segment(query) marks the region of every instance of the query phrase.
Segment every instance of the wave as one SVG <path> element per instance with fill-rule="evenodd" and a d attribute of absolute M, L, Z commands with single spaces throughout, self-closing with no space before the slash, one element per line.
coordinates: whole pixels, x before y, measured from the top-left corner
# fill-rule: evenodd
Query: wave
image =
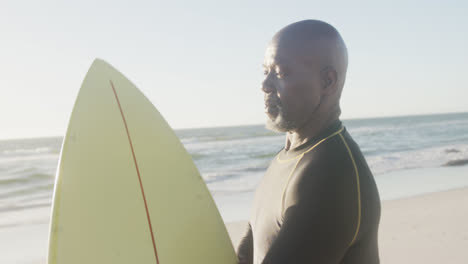
<path fill-rule="evenodd" d="M 453 148 L 448 148 L 450 149 L 447 149 L 446 148 L 445 153 L 460 153 L 461 151 L 457 149 Z"/>
<path fill-rule="evenodd" d="M 33 154 L 46 153 L 50 153 L 52 149 L 48 147 L 38 147 L 40 148 L 24 149 L 18 149 L 6 150 L 2 151 L 2 154 Z"/>
<path fill-rule="evenodd" d="M 51 202 L 44 202 L 40 203 L 31 204 L 23 205 L 11 205 L 3 207 L 0 207 L 0 212 L 5 212 L 18 211 L 28 209 L 44 207 L 48 207 L 51 206 Z"/>
<path fill-rule="evenodd" d="M 0 157 L 11 157 L 34 156 L 48 154 L 59 154 L 61 149 L 62 141 L 62 137 L 55 137 L 51 138 L 22 139 L 6 140 L 0 141 Z"/>
<path fill-rule="evenodd" d="M 36 193 L 45 191 L 46 192 L 52 192 L 54 187 L 54 182 L 51 182 L 45 183 L 42 182 L 39 184 L 20 185 L 22 187 L 8 190 L 1 193 L 0 194 L 0 199 L 4 199 L 6 200 L 10 199 L 14 197 L 18 197 L 24 195 L 31 195 Z"/>
<path fill-rule="evenodd" d="M 33 173 L 35 174 L 31 174 L 24 177 L 13 176 L 4 178 L 0 178 L 0 186 L 4 185 L 13 184 L 19 183 L 24 184 L 30 183 L 36 181 L 49 180 L 54 178 L 54 176 L 49 174 L 39 173 Z"/>
<path fill-rule="evenodd" d="M 205 180 L 204 180 L 206 184 L 209 184 L 215 182 L 224 181 L 226 180 L 235 178 L 239 176 L 238 174 L 218 174 L 215 176 L 205 175 Z"/>
<path fill-rule="evenodd" d="M 50 160 L 54 162 L 55 163 L 57 162 L 59 158 L 59 154 L 56 154 L 45 153 L 41 154 L 35 155 L 13 156 L 0 156 L 0 163 L 3 164 L 10 164 L 16 162 L 21 162 L 25 163 L 29 162 L 40 161 L 48 162 Z"/>
<path fill-rule="evenodd" d="M 263 137 L 270 137 L 281 136 L 278 133 L 268 130 L 262 125 L 256 125 L 252 126 L 224 127 L 213 128 L 193 129 L 176 130 L 176 134 L 181 140 L 183 144 L 202 142 L 210 142 L 229 141 L 249 138 L 250 139 L 258 138 Z"/>
<path fill-rule="evenodd" d="M 218 172 L 202 172 L 202 176 L 205 182 L 208 183 L 221 182 L 232 179 L 236 179 L 244 177 L 247 177 L 253 173 L 256 173 L 265 171 L 267 167 L 265 166 L 248 166 L 248 167 L 233 169 L 222 170 Z"/>
<path fill-rule="evenodd" d="M 468 163 L 468 159 L 458 159 L 454 160 L 451 160 L 445 163 L 443 166 L 460 166 L 467 165 Z"/>
<path fill-rule="evenodd" d="M 50 222 L 49 218 L 44 218 L 46 219 L 40 219 L 24 221 L 18 221 L 7 223 L 1 223 L 0 225 L 0 229 L 6 229 L 19 226 L 28 225 L 47 224 L 51 223 Z"/>
<path fill-rule="evenodd" d="M 468 163 L 468 144 L 464 144 L 460 145 L 456 145 L 420 149 L 408 151 L 401 151 L 366 157 L 369 165 L 373 173 L 377 175 L 400 170 L 422 168 L 448 166 L 460 166 Z"/>

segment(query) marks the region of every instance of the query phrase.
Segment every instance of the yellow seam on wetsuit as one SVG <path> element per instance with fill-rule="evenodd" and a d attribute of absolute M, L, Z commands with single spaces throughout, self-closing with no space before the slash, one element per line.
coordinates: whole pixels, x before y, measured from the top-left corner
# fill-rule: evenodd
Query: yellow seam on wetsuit
<path fill-rule="evenodd" d="M 302 156 L 306 153 L 310 151 L 326 140 L 342 132 L 344 128 L 345 127 L 341 127 L 340 129 L 332 134 L 321 140 L 304 152 L 300 154 L 299 155 L 292 158 L 286 159 L 280 159 L 279 155 L 277 156 L 277 160 L 280 162 L 287 162 L 298 158 Z"/>
<path fill-rule="evenodd" d="M 339 130 L 333 133 L 325 138 L 321 140 L 304 152 L 293 158 L 288 159 L 284 160 L 279 159 L 279 154 L 277 157 L 278 161 L 281 162 L 285 162 L 293 160 L 297 158 L 299 158 L 297 161 L 288 177 L 287 181 L 285 185 L 282 194 L 282 198 L 281 211 L 283 214 L 285 198 L 285 193 L 291 179 L 291 177 L 295 170 L 298 164 L 304 155 L 306 153 L 310 151 L 326 140 L 336 135 L 341 133 L 345 127 L 341 127 Z"/>
<path fill-rule="evenodd" d="M 350 246 L 354 243 L 356 239 L 359 232 L 361 220 L 361 202 L 360 183 L 360 179 L 356 163 L 349 147 L 341 133 L 339 134 L 345 146 L 352 161 L 354 168 L 356 176 L 357 187 L 358 199 L 358 221 L 355 233 L 353 238 L 349 245 Z"/>

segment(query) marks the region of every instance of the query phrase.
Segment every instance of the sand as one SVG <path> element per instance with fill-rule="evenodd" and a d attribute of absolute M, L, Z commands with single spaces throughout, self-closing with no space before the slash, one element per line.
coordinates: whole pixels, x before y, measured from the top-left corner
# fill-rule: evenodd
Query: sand
<path fill-rule="evenodd" d="M 468 188 L 452 190 L 428 194 L 402 199 L 383 202 L 381 222 L 379 232 L 379 246 L 381 263 L 386 264 L 424 263 L 428 264 L 437 263 L 464 264 L 468 263 Z M 229 223 L 227 227 L 234 245 L 237 246 L 245 230 L 246 221 Z"/>
<path fill-rule="evenodd" d="M 462 264 L 468 263 L 468 188 L 463 188 L 447 191 L 437 192 L 396 200 L 384 201 L 382 205 L 382 214 L 379 235 L 379 244 L 381 263 L 386 264 L 424 263 L 429 264 L 435 263 Z M 45 258 L 47 251 L 47 245 L 48 223 L 32 224 L 0 228 L 0 263 L 31 264 L 45 263 Z M 227 224 L 233 243 L 236 247 L 245 230 L 246 221 Z"/>

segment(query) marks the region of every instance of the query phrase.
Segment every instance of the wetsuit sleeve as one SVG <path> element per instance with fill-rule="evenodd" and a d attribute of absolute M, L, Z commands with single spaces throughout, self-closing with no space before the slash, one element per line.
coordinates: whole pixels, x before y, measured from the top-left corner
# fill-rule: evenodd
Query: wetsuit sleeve
<path fill-rule="evenodd" d="M 240 264 L 252 264 L 253 262 L 253 240 L 252 231 L 250 223 L 247 226 L 247 228 L 246 232 L 239 245 L 237 251 L 237 255 L 239 263 Z"/>
<path fill-rule="evenodd" d="M 267 264 L 301 263 L 314 264 L 339 264 L 348 248 L 356 232 L 358 214 L 356 206 L 356 199 L 354 186 L 349 186 L 349 182 L 339 182 L 340 177 L 334 173 L 343 173 L 340 169 L 326 171 L 318 169 L 321 175 L 311 177 L 307 173 L 303 173 L 288 191 L 284 208 L 283 221 L 277 237 L 271 246 L 262 263 Z"/>

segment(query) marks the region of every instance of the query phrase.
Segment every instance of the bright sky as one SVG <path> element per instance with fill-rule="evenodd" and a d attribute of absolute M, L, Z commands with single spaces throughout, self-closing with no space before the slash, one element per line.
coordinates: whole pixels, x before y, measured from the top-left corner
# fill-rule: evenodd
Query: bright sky
<path fill-rule="evenodd" d="M 468 68 L 468 5 L 466 1 L 408 1 L 404 0 L 359 2 L 355 1 L 185 1 L 101 1 L 91 0 L 69 1 L 1 1 L 0 9 L 0 138 L 15 138 L 64 135 L 76 95 L 89 66 L 96 57 L 104 59 L 121 71 L 145 93 L 174 128 L 217 126 L 264 123 L 263 98 L 260 87 L 263 76 L 262 64 L 265 47 L 274 33 L 291 22 L 312 18 L 327 21 L 339 30 L 347 44 L 350 56 L 348 78 L 342 100 L 343 118 L 350 118 L 468 111 L 468 97 L 466 75 Z"/>

